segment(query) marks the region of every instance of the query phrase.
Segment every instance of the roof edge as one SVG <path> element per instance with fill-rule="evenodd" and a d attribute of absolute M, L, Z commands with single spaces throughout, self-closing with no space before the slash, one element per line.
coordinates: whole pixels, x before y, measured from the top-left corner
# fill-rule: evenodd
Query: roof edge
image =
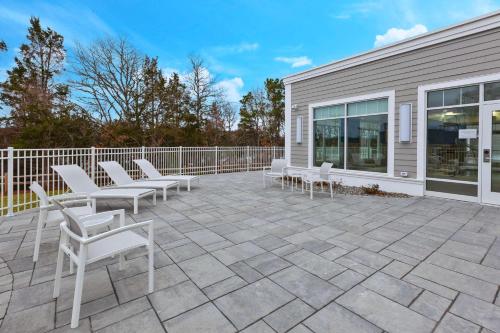
<path fill-rule="evenodd" d="M 449 26 L 387 45 L 354 55 L 349 57 L 296 73 L 287 76 L 283 78 L 284 84 L 289 84 L 311 78 L 370 62 L 425 47 L 495 28 L 500 26 L 500 10 L 499 10 Z"/>

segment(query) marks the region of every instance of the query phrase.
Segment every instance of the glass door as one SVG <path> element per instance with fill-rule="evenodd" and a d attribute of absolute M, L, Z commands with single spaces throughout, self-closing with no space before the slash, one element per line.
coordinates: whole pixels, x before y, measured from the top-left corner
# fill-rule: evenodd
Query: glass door
<path fill-rule="evenodd" d="M 482 144 L 482 201 L 485 203 L 496 204 L 500 204 L 500 104 L 494 104 L 492 105 L 484 105 L 482 108 L 482 121 L 483 125 Z"/>

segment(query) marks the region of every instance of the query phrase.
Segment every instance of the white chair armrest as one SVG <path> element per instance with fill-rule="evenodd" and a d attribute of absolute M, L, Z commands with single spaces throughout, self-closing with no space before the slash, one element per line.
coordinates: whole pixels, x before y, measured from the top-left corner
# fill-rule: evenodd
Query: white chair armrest
<path fill-rule="evenodd" d="M 115 210 L 102 212 L 86 216 L 84 216 L 80 218 L 82 222 L 83 222 L 97 218 L 110 216 L 110 215 L 123 217 L 124 218 L 125 213 L 124 209 L 118 209 L 120 210 Z"/>
<path fill-rule="evenodd" d="M 62 201 L 68 200 L 81 199 L 88 198 L 88 194 L 84 193 L 76 193 L 73 192 L 69 193 L 65 193 L 57 195 L 51 196 L 49 197 L 49 201 L 57 200 Z"/>
<path fill-rule="evenodd" d="M 111 236 L 119 233 L 147 226 L 149 226 L 149 232 L 152 232 L 153 222 L 153 220 L 149 220 L 147 221 L 141 222 L 124 226 L 105 232 L 96 235 L 82 240 L 81 242 L 84 244 L 89 244 L 94 242 Z"/>
<path fill-rule="evenodd" d="M 66 200 L 60 203 L 63 204 L 65 206 L 72 207 L 79 204 L 92 204 L 93 199 L 84 198 L 86 199 L 84 199 Z"/>

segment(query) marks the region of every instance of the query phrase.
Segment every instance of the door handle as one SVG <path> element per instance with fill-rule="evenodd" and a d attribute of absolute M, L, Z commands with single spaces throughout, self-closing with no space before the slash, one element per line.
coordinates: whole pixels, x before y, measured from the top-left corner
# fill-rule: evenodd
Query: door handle
<path fill-rule="evenodd" d="M 490 153 L 490 149 L 483 149 L 483 162 L 488 163 L 490 162 L 491 158 Z"/>

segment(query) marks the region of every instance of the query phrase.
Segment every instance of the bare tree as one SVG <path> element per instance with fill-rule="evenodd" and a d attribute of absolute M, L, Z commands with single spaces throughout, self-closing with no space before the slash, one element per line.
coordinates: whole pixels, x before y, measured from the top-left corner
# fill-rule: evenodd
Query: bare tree
<path fill-rule="evenodd" d="M 215 80 L 204 65 L 203 59 L 196 56 L 191 56 L 190 59 L 191 71 L 187 76 L 185 82 L 192 101 L 192 110 L 195 116 L 198 128 L 202 127 L 207 116 L 210 112 L 211 105 L 214 99 L 222 94 L 215 84 Z"/>
<path fill-rule="evenodd" d="M 229 102 L 225 102 L 220 105 L 221 112 L 221 117 L 224 123 L 225 131 L 229 132 L 233 130 L 237 120 L 237 115 L 238 111 L 236 106 Z"/>
<path fill-rule="evenodd" d="M 74 69 L 78 79 L 72 82 L 73 87 L 81 92 L 79 100 L 98 113 L 101 121 L 110 122 L 115 119 L 124 120 L 137 120 L 141 118 L 138 98 L 142 84 L 142 72 L 143 59 L 134 48 L 123 39 L 103 39 L 87 47 L 78 44 L 75 50 L 76 63 Z"/>

